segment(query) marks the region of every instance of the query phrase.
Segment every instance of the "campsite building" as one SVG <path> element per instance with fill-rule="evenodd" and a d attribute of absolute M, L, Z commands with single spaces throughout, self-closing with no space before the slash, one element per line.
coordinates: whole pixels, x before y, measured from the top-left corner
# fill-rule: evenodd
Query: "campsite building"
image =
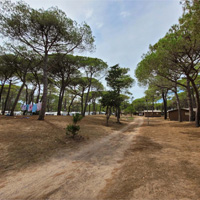
<path fill-rule="evenodd" d="M 144 110 L 144 116 L 147 117 L 161 117 L 161 111 L 159 110 Z"/>
<path fill-rule="evenodd" d="M 168 116 L 171 121 L 178 121 L 178 109 L 174 109 L 176 110 L 172 110 L 168 111 Z M 181 109 L 182 122 L 183 121 L 189 121 L 189 109 L 188 108 L 185 108 Z M 195 112 L 195 109 L 194 110 Z"/>

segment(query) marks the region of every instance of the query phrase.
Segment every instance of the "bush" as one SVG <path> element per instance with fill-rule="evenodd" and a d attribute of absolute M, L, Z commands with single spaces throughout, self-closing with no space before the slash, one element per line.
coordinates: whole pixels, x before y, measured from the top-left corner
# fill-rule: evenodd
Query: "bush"
<path fill-rule="evenodd" d="M 71 132 L 73 139 L 75 136 L 76 134 L 77 136 L 79 129 L 80 131 L 80 126 L 72 124 L 73 125 L 69 125 L 67 126 L 67 130 L 66 134 L 69 135 Z"/>
<path fill-rule="evenodd" d="M 78 133 L 79 129 L 80 131 L 80 126 L 76 125 L 78 121 L 82 121 L 80 120 L 84 117 L 83 116 L 77 113 L 73 116 L 73 124 L 68 125 L 66 129 L 66 135 L 72 134 L 72 138 L 76 138 L 75 137 Z"/>
<path fill-rule="evenodd" d="M 73 124 L 75 124 L 76 125 L 78 121 L 82 121 L 80 120 L 84 117 L 78 113 L 74 114 L 76 115 L 73 115 Z"/>

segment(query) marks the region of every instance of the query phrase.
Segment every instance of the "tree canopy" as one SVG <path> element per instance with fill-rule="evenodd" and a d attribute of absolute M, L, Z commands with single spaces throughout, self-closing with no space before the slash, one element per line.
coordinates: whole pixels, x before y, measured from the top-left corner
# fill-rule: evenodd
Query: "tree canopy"
<path fill-rule="evenodd" d="M 67 54 L 77 49 L 82 51 L 87 50 L 92 50 L 94 47 L 94 38 L 91 31 L 90 27 L 85 23 L 79 25 L 74 21 L 66 16 L 64 12 L 56 7 L 52 7 L 46 10 L 42 9 L 34 9 L 25 3 L 21 1 L 20 2 L 12 3 L 10 1 L 6 1 L 1 5 L 0 12 L 0 33 L 5 37 L 11 39 L 13 48 L 20 43 L 26 46 L 34 51 L 42 57 L 43 63 L 42 67 L 43 73 L 43 90 L 42 109 L 40 113 L 39 119 L 42 120 L 44 119 L 47 101 L 48 87 L 48 57 L 49 53 L 58 52 L 66 53 Z"/>

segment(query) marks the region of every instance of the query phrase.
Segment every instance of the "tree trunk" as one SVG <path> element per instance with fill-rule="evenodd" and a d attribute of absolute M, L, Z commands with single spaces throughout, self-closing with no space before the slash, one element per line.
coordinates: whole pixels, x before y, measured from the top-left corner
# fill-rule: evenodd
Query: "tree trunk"
<path fill-rule="evenodd" d="M 62 79 L 60 91 L 59 96 L 58 106 L 57 115 L 61 115 L 62 105 L 63 100 L 64 96 L 65 88 L 66 88 L 64 78 L 65 78 L 63 75 Z"/>
<path fill-rule="evenodd" d="M 33 104 L 34 100 L 34 93 L 36 89 L 36 87 L 34 87 L 31 91 L 31 92 L 28 99 L 29 99 L 28 102 L 29 105 L 32 101 Z"/>
<path fill-rule="evenodd" d="M 118 107 L 117 110 L 117 123 L 120 123 L 120 107 Z"/>
<path fill-rule="evenodd" d="M 111 107 L 108 107 L 107 105 L 106 112 L 106 126 L 108 126 L 108 122 L 111 115 Z"/>
<path fill-rule="evenodd" d="M 164 118 L 166 121 L 167 117 L 167 91 L 166 94 L 163 90 L 162 93 L 163 102 L 164 110 Z"/>
<path fill-rule="evenodd" d="M 60 91 L 59 96 L 58 106 L 57 115 L 61 115 L 62 105 L 64 94 L 64 90 L 65 90 L 62 84 Z"/>
<path fill-rule="evenodd" d="M 50 104 L 49 99 L 48 97 L 47 104 L 47 112 L 50 112 Z"/>
<path fill-rule="evenodd" d="M 84 116 L 84 104 L 83 106 L 84 102 L 84 98 L 83 100 L 84 92 L 85 91 L 82 91 L 81 98 L 81 115 Z"/>
<path fill-rule="evenodd" d="M 85 116 L 86 108 L 87 110 L 88 100 L 89 94 L 92 82 L 91 79 L 93 77 L 90 77 L 90 81 L 88 86 L 88 90 L 86 95 L 84 108 L 83 111 L 83 116 Z"/>
<path fill-rule="evenodd" d="M 90 115 L 90 111 L 91 105 L 89 103 L 89 111 L 88 115 Z"/>
<path fill-rule="evenodd" d="M 194 121 L 195 119 L 195 117 L 193 109 L 192 96 L 191 92 L 190 88 L 191 90 L 190 85 L 190 81 L 191 80 L 187 79 L 187 96 L 189 111 L 189 121 Z"/>
<path fill-rule="evenodd" d="M 196 103 L 196 99 L 194 94 L 194 90 L 195 89 L 191 88 L 191 92 L 192 102 L 193 108 L 197 107 Z"/>
<path fill-rule="evenodd" d="M 20 88 L 16 98 L 11 109 L 11 111 L 10 116 L 14 116 L 14 111 L 18 102 L 20 95 L 24 87 L 25 83 L 24 81 Z"/>
<path fill-rule="evenodd" d="M 11 85 L 12 80 L 9 81 L 9 86 L 6 99 L 5 98 L 4 108 L 2 112 L 2 115 L 4 115 L 6 110 L 7 105 L 10 93 Z"/>
<path fill-rule="evenodd" d="M 26 85 L 25 84 L 26 88 L 26 104 L 28 104 L 28 86 Z"/>
<path fill-rule="evenodd" d="M 5 86 L 5 82 L 6 81 L 2 82 L 2 84 L 0 92 L 0 104 L 1 102 L 1 97 L 3 92 L 4 84 Z"/>
<path fill-rule="evenodd" d="M 108 126 L 108 119 L 109 121 L 108 112 L 108 107 L 107 105 L 106 112 L 106 126 Z"/>
<path fill-rule="evenodd" d="M 1 107 L 2 105 L 1 109 L 3 112 L 4 104 L 4 98 L 2 101 L 2 104 Z"/>
<path fill-rule="evenodd" d="M 152 111 L 156 110 L 155 109 L 154 102 L 154 97 L 153 95 L 153 100 L 152 107 Z"/>
<path fill-rule="evenodd" d="M 196 127 L 199 127 L 200 123 L 199 125 L 200 115 L 200 100 L 198 88 L 197 89 L 195 82 L 194 84 L 194 80 L 190 80 L 192 84 L 196 97 L 196 108 L 197 108 L 195 117 L 195 121 Z"/>
<path fill-rule="evenodd" d="M 67 100 L 65 96 L 64 103 L 64 110 L 66 113 L 67 109 Z"/>
<path fill-rule="evenodd" d="M 37 87 L 37 84 L 32 91 L 31 96 L 31 100 L 33 104 L 34 102 L 34 94 Z"/>
<path fill-rule="evenodd" d="M 50 112 L 50 102 L 51 90 L 50 93 L 48 96 L 47 107 L 47 111 Z"/>
<path fill-rule="evenodd" d="M 85 116 L 85 114 L 88 104 L 88 99 L 90 88 L 89 86 L 88 91 L 86 95 L 85 101 L 83 109 L 83 116 Z"/>
<path fill-rule="evenodd" d="M 68 115 L 70 115 L 69 112 L 70 114 L 71 107 L 73 103 L 73 102 L 77 95 L 74 95 L 74 96 L 71 101 L 69 106 L 68 107 Z"/>
<path fill-rule="evenodd" d="M 43 91 L 42 107 L 41 109 L 38 120 L 44 120 L 46 108 L 47 102 L 48 86 L 48 72 L 47 68 L 48 56 L 47 52 L 45 52 L 44 62 L 43 71 L 43 86 L 44 84 Z"/>
<path fill-rule="evenodd" d="M 9 98 L 8 101 L 7 106 L 7 110 L 10 111 L 11 109 L 12 101 L 11 103 L 11 98 Z M 10 96 L 12 97 L 14 95 L 11 94 Z"/>
<path fill-rule="evenodd" d="M 60 111 L 61 109 L 61 102 L 60 104 L 61 100 L 62 92 L 62 86 L 60 89 L 58 102 L 57 113 L 57 115 L 61 115 Z"/>
<path fill-rule="evenodd" d="M 96 116 L 96 111 L 95 98 L 93 101 L 93 112 Z"/>
<path fill-rule="evenodd" d="M 181 113 L 180 100 L 177 92 L 177 88 L 176 87 L 174 91 L 175 95 L 177 104 L 178 114 L 178 121 L 181 122 L 182 122 L 182 117 Z"/>
<path fill-rule="evenodd" d="M 39 101 L 40 96 L 40 92 L 41 86 L 40 88 L 40 83 L 38 83 L 38 94 L 36 99 L 36 103 L 40 102 Z"/>

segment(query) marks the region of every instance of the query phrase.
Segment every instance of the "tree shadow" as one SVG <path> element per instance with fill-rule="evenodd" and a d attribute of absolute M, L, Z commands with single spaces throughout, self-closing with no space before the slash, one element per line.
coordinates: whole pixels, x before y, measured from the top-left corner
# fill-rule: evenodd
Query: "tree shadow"
<path fill-rule="evenodd" d="M 181 134 L 185 134 L 189 136 L 191 138 L 195 138 L 200 139 L 200 132 L 198 131 L 199 132 L 195 131 L 197 132 L 186 131 L 184 132 L 180 132 Z"/>
<path fill-rule="evenodd" d="M 132 146 L 129 150 L 133 151 L 131 152 L 144 151 L 149 151 L 147 152 L 152 151 L 150 152 L 154 151 L 158 151 L 162 149 L 163 148 L 161 144 L 160 146 L 160 144 L 153 141 L 148 137 L 142 136 L 137 136 L 135 143 L 135 145 L 132 145 Z"/>

